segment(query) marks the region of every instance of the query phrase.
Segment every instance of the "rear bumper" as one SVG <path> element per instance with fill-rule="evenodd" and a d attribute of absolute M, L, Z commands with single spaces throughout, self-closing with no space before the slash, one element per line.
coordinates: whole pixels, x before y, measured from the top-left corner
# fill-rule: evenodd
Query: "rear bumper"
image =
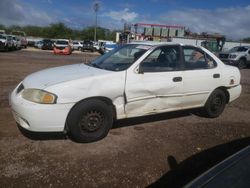
<path fill-rule="evenodd" d="M 229 102 L 231 102 L 238 98 L 240 95 L 242 90 L 242 86 L 240 85 L 238 85 L 238 86 L 227 89 L 229 93 Z"/>

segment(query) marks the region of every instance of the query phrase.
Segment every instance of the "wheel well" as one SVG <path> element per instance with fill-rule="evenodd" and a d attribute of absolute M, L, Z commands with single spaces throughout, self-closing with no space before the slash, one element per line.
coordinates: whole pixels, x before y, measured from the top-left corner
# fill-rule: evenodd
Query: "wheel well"
<path fill-rule="evenodd" d="M 243 59 L 245 61 L 246 61 L 246 57 L 241 57 L 240 60 Z"/>
<path fill-rule="evenodd" d="M 97 97 L 93 97 L 87 98 L 77 102 L 70 110 L 67 116 L 65 124 L 65 128 L 64 128 L 66 132 L 68 130 L 67 125 L 67 121 L 68 117 L 70 114 L 73 108 L 80 103 L 84 101 L 90 100 L 92 99 L 99 100 L 105 103 L 112 108 L 113 115 L 113 119 L 116 120 L 117 116 L 116 117 L 117 112 L 116 114 L 116 109 L 111 99 L 107 98 L 108 97 L 96 96 Z"/>
<path fill-rule="evenodd" d="M 221 90 L 225 93 L 226 97 L 226 103 L 229 103 L 230 97 L 229 92 L 228 92 L 226 87 L 220 87 L 215 89 L 220 89 Z"/>

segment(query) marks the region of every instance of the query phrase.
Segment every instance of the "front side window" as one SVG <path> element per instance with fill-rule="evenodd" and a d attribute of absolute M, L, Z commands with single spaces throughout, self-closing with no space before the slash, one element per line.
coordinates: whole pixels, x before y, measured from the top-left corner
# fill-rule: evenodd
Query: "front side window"
<path fill-rule="evenodd" d="M 103 69 L 114 71 L 120 71 L 125 70 L 129 67 L 140 57 L 149 49 L 152 47 L 150 45 L 130 44 L 129 45 L 125 45 L 118 47 L 93 61 L 88 65 Z"/>
<path fill-rule="evenodd" d="M 202 69 L 207 69 L 215 67 L 216 65 L 215 61 L 207 54 L 200 49 L 199 48 L 189 47 L 185 47 L 183 48 L 184 56 L 184 63 L 185 67 L 187 70 Z"/>
<path fill-rule="evenodd" d="M 157 72 L 174 71 L 179 70 L 180 58 L 180 52 L 179 54 L 180 49 L 179 46 L 164 46 L 156 49 L 145 59 L 143 61 L 140 68 L 141 68 L 143 72 Z"/>

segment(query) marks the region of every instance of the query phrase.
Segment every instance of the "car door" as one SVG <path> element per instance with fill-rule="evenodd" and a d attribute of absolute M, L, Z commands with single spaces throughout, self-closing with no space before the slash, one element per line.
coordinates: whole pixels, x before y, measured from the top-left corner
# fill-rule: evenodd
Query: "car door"
<path fill-rule="evenodd" d="M 183 87 L 181 66 L 180 49 L 179 44 L 174 46 L 162 46 L 157 48 L 144 59 L 137 68 L 136 70 L 127 71 L 127 75 L 125 89 L 126 100 L 125 111 L 128 117 L 130 117 L 160 112 L 164 111 L 168 111 L 181 108 L 182 87 Z"/>
<path fill-rule="evenodd" d="M 188 108 L 199 107 L 204 105 L 209 95 L 216 87 L 220 86 L 220 82 L 221 76 L 220 69 L 218 68 L 215 60 L 201 49 L 191 46 L 183 46 L 184 67 L 185 71 L 183 73 L 183 107 Z"/>

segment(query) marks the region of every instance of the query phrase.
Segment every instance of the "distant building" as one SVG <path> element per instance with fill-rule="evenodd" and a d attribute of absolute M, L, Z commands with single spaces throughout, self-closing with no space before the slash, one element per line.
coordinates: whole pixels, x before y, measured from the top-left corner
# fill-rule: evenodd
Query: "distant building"
<path fill-rule="evenodd" d="M 165 38 L 178 37 L 184 37 L 185 33 L 185 27 L 183 26 L 165 25 L 157 24 L 138 23 L 137 23 L 133 25 L 134 27 L 134 31 L 132 31 L 134 34 L 137 40 L 143 39 L 143 38 L 147 39 L 148 38 L 152 40 L 161 40 L 162 38 L 167 39 Z"/>

